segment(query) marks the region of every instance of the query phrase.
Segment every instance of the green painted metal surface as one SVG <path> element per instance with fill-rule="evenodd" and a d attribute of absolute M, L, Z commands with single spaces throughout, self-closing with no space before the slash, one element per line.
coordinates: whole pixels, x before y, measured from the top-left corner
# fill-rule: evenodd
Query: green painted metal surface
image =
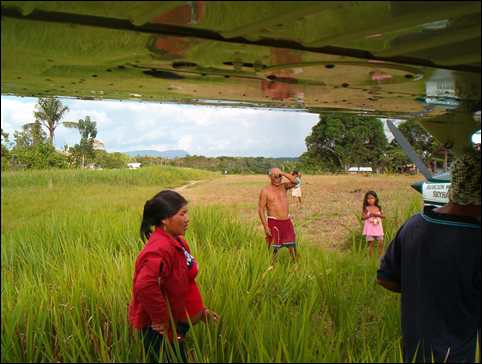
<path fill-rule="evenodd" d="M 213 104 L 265 107 L 304 109 L 320 113 L 337 110 L 392 117 L 416 117 L 442 141 L 462 150 L 466 147 L 465 136 L 481 127 L 470 116 L 480 108 L 480 2 L 351 2 L 262 2 L 185 1 L 163 2 L 82 2 L 2 1 L 1 43 L 1 93 L 22 96 L 43 96 L 50 95 L 88 99 L 110 99 Z"/>

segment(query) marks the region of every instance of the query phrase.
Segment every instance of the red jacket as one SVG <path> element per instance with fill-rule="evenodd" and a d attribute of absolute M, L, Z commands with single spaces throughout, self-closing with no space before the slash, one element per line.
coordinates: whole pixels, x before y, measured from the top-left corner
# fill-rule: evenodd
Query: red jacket
<path fill-rule="evenodd" d="M 181 237 L 174 239 L 160 228 L 156 228 L 136 260 L 133 282 L 133 294 L 128 311 L 129 320 L 132 326 L 139 329 L 149 326 L 153 323 L 169 324 L 169 307 L 175 321 L 186 321 L 188 316 L 191 317 L 204 309 L 201 295 L 195 281 L 198 270 L 197 263 L 191 255 L 186 241 Z"/>

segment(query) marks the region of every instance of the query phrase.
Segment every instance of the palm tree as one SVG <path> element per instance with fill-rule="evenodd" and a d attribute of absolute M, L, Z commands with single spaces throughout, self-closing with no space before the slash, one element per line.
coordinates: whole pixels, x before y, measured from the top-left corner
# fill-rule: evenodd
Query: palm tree
<path fill-rule="evenodd" d="M 53 146 L 54 133 L 56 128 L 61 124 L 60 120 L 61 120 L 65 112 L 67 112 L 69 109 L 61 103 L 61 101 L 54 97 L 47 97 L 45 98 L 39 98 L 39 102 L 36 106 L 38 107 L 38 111 L 34 112 L 35 118 L 41 121 L 44 126 L 48 129 L 49 135 L 49 141 Z"/>
<path fill-rule="evenodd" d="M 81 119 L 77 122 L 63 122 L 63 125 L 68 128 L 73 128 L 78 130 L 81 136 L 80 145 L 78 145 L 81 153 L 82 158 L 81 162 L 82 168 L 84 168 L 85 160 L 85 156 L 93 153 L 93 143 L 95 138 L 97 134 L 96 122 L 91 120 L 89 115 L 84 118 L 86 119 Z"/>

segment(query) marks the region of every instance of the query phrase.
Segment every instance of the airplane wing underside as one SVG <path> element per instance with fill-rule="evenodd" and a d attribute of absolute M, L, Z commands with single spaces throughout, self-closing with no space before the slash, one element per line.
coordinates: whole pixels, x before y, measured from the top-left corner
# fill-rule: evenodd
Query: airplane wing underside
<path fill-rule="evenodd" d="M 22 96 L 59 96 L 86 99 L 109 99 L 213 105 L 299 109 L 322 113 L 336 110 L 399 118 L 415 117 L 447 145 L 461 146 L 481 124 L 472 116 L 480 107 L 480 2 L 330 2 L 226 2 L 220 1 L 82 2 L 2 1 L 2 61 L 1 93 Z"/>

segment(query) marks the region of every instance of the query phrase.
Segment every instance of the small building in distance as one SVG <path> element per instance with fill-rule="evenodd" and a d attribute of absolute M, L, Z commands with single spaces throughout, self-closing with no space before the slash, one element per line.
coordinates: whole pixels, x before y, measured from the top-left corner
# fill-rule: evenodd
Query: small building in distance
<path fill-rule="evenodd" d="M 105 147 L 104 142 L 98 139 L 94 139 L 93 144 L 93 149 L 96 150 L 105 150 Z"/>
<path fill-rule="evenodd" d="M 86 169 L 95 170 L 102 170 L 103 168 L 99 166 L 95 163 L 90 163 L 85 166 Z"/>
<path fill-rule="evenodd" d="M 411 163 L 410 164 L 406 164 L 398 168 L 398 172 L 401 173 L 415 175 L 417 172 L 417 168 L 415 164 Z"/>
<path fill-rule="evenodd" d="M 128 168 L 131 169 L 139 169 L 141 167 L 141 163 L 135 162 L 131 163 L 128 163 Z"/>
<path fill-rule="evenodd" d="M 373 171 L 372 167 L 350 167 L 348 170 L 348 171 L 350 174 L 365 173 L 372 173 Z"/>

